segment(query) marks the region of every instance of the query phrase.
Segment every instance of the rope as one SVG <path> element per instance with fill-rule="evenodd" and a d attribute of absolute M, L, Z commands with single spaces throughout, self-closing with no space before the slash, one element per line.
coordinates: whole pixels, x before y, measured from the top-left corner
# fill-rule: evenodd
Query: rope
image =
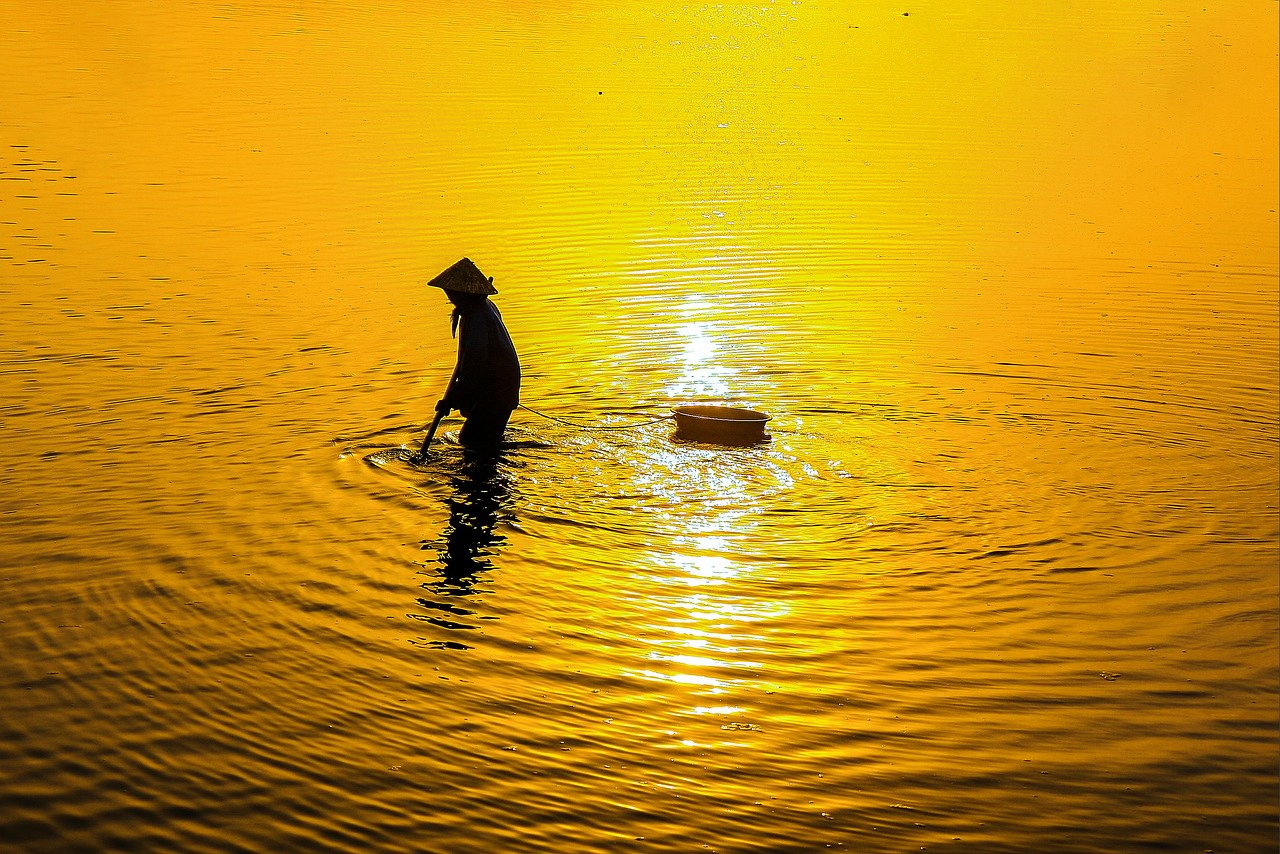
<path fill-rule="evenodd" d="M 669 415 L 634 424 L 622 425 L 593 425 L 583 424 L 548 415 L 524 404 L 519 404 L 519 407 L 549 420 L 583 429 L 608 430 L 618 430 L 633 429 L 671 419 L 673 416 Z"/>

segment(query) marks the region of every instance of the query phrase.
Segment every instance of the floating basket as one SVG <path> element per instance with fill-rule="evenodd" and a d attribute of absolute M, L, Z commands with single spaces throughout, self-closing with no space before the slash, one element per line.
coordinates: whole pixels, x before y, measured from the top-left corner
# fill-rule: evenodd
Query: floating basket
<path fill-rule="evenodd" d="M 677 407 L 673 411 L 676 423 L 676 438 L 710 443 L 734 445 L 748 445 L 766 441 L 765 425 L 771 419 L 767 414 L 752 410 L 731 407 L 694 405 Z"/>

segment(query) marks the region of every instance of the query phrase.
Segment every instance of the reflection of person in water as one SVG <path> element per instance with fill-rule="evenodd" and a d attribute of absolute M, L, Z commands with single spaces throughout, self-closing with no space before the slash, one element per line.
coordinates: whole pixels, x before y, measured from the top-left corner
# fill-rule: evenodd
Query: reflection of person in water
<path fill-rule="evenodd" d="M 509 476 L 499 468 L 498 459 L 490 455 L 468 453 L 460 471 L 453 479 L 454 493 L 448 501 L 450 512 L 449 524 L 439 538 L 423 543 L 423 549 L 437 549 L 442 578 L 426 587 L 436 594 L 469 594 L 477 579 L 477 573 L 492 568 L 491 556 L 505 543 L 505 536 L 494 531 L 498 523 L 511 518 L 509 507 L 510 489 Z"/>
<path fill-rule="evenodd" d="M 453 375 L 443 396 L 436 405 L 437 414 L 445 414 L 454 408 L 460 411 L 466 419 L 458 440 L 470 449 L 495 449 L 500 445 L 510 416 L 519 403 L 520 369 L 515 348 L 496 307 L 487 297 L 497 293 L 490 277 L 486 278 L 470 259 L 463 258 L 427 284 L 443 289 L 453 306 L 452 329 L 458 340 L 458 358 Z"/>

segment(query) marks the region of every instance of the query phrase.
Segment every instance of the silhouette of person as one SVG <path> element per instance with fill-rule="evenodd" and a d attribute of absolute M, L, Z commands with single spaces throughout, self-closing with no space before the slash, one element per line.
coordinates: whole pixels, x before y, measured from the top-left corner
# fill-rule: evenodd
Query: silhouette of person
<path fill-rule="evenodd" d="M 444 394 L 435 407 L 438 416 L 457 408 L 466 419 L 459 436 L 460 443 L 471 449 L 492 451 L 499 447 L 512 412 L 518 406 L 521 375 L 519 362 L 513 343 L 497 308 L 487 297 L 497 293 L 490 276 L 486 278 L 469 258 L 463 258 L 427 284 L 442 289 L 454 307 L 451 320 L 452 333 L 458 340 L 458 355 L 454 371 Z M 423 444 L 421 454 L 425 455 L 429 438 Z"/>

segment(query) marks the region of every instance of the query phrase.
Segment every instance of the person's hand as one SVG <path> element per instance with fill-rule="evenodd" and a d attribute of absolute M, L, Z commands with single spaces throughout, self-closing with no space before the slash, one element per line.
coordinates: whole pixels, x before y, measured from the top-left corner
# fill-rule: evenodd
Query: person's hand
<path fill-rule="evenodd" d="M 435 408 L 436 412 L 440 414 L 447 414 L 452 407 L 450 406 L 445 398 L 442 398 L 436 403 Z"/>

